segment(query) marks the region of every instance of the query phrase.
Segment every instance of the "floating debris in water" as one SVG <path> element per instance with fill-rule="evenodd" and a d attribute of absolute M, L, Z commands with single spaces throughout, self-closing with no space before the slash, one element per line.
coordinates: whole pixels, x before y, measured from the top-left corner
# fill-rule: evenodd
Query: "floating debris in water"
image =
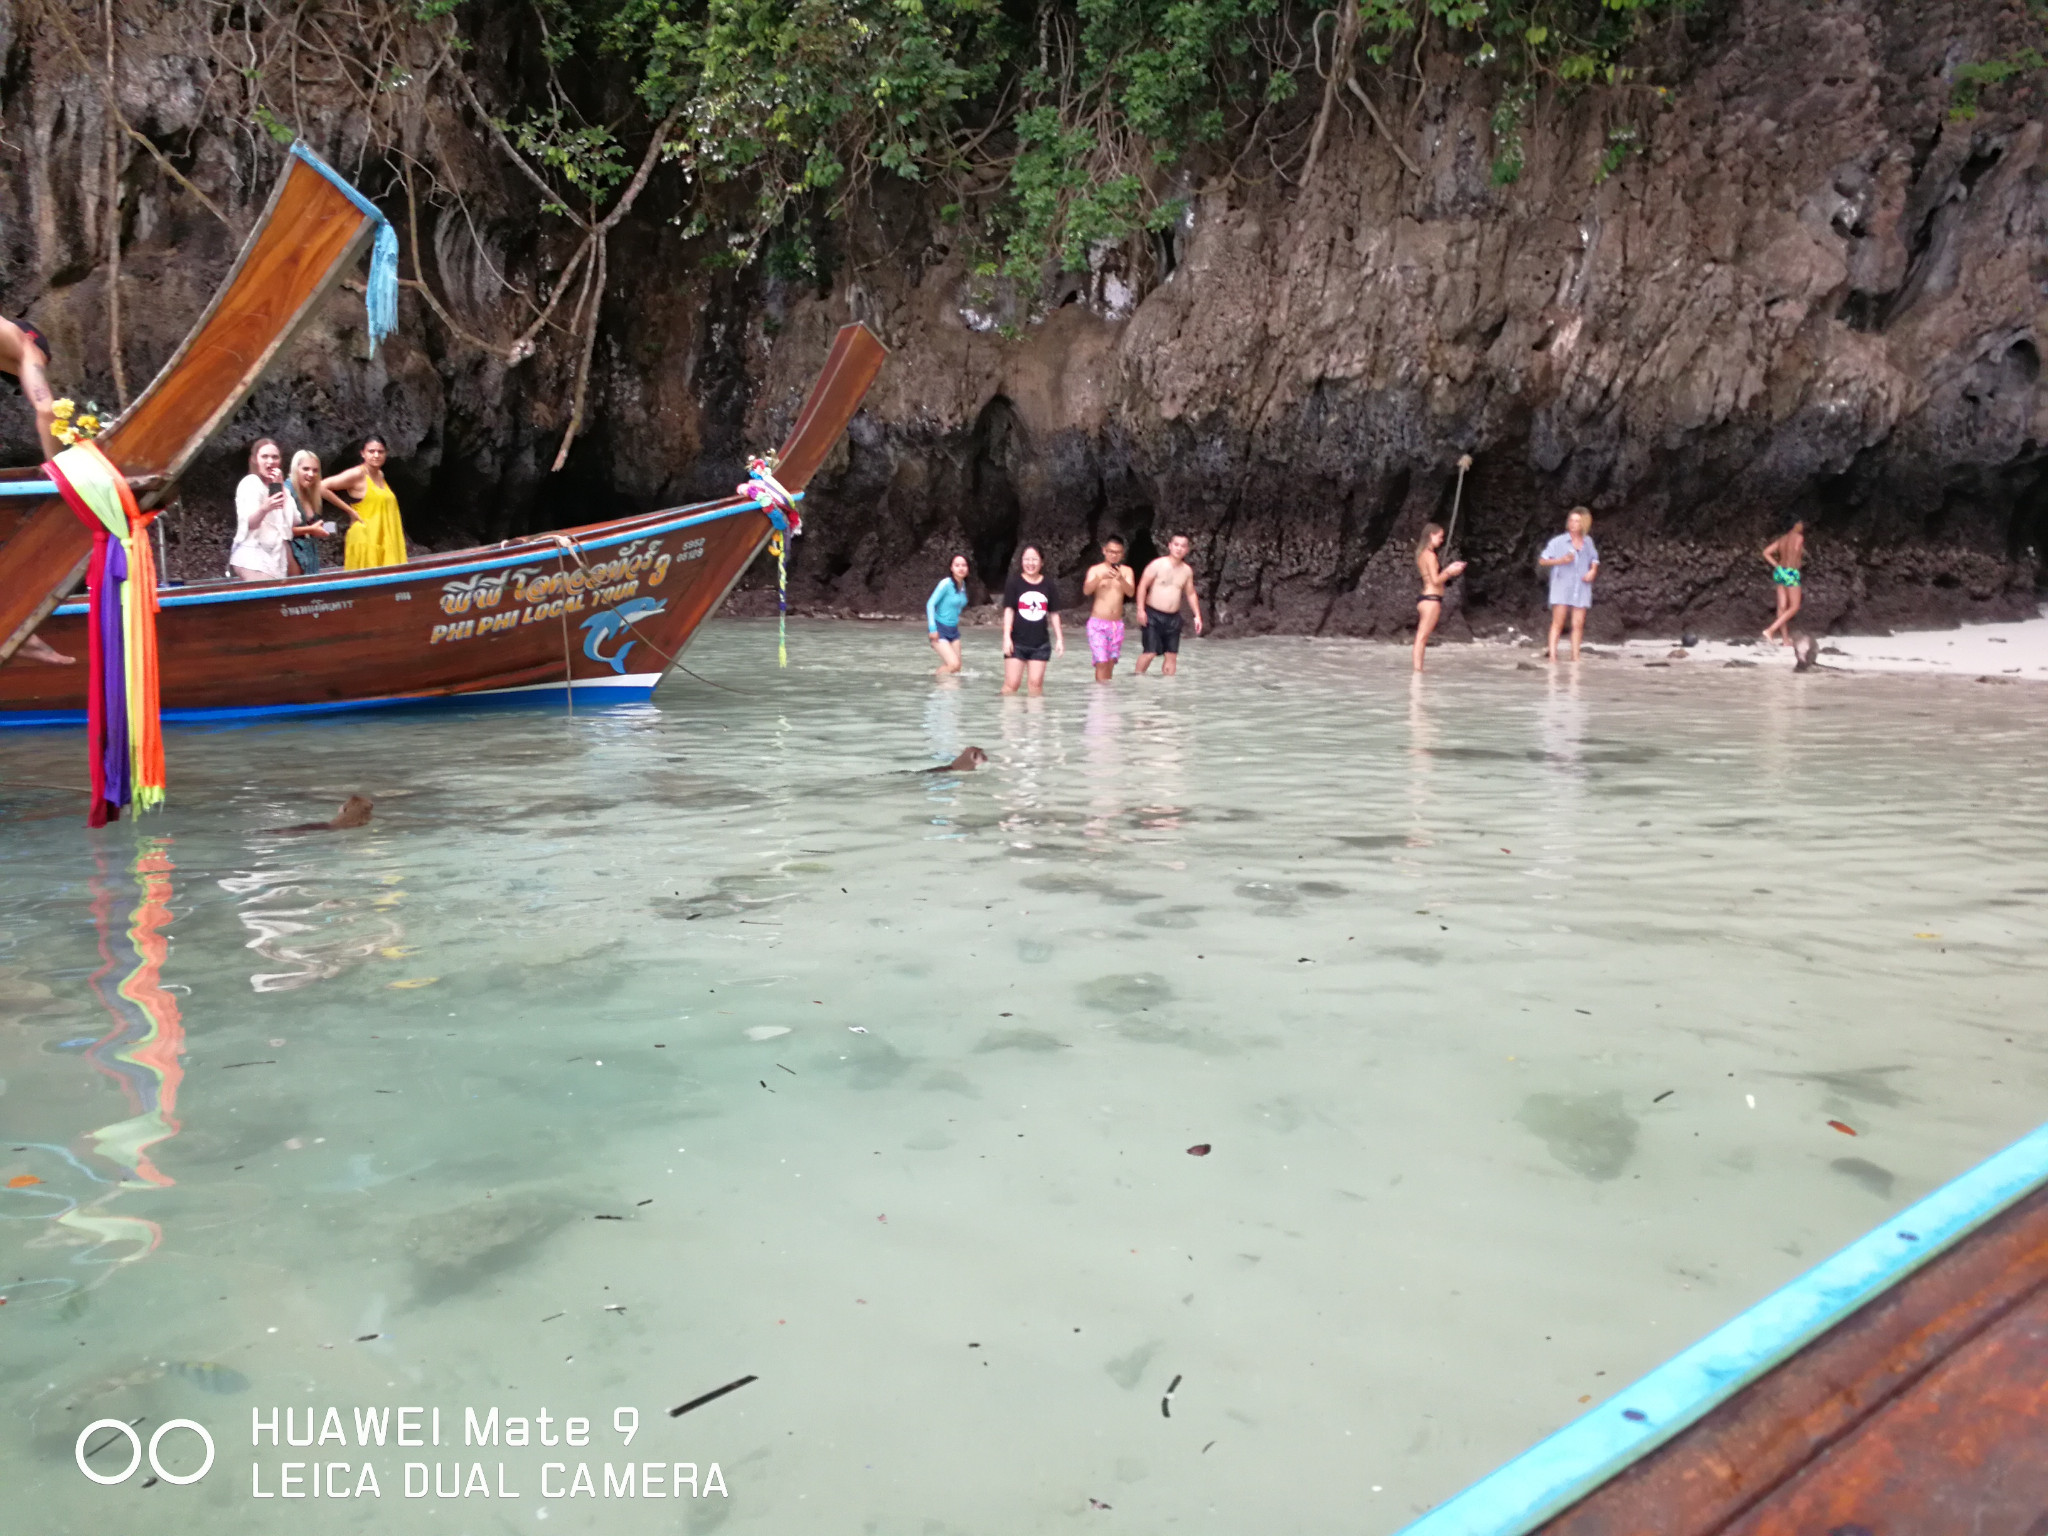
<path fill-rule="evenodd" d="M 865 1027 L 857 1026 L 848 1026 L 849 1032 L 862 1035 L 870 1033 Z"/>
<path fill-rule="evenodd" d="M 1826 1122 L 1829 1127 L 1841 1133 L 1851 1136 L 1855 1136 L 1859 1134 L 1854 1128 L 1845 1123 L 1838 1120 L 1831 1119 Z"/>
<path fill-rule="evenodd" d="M 668 1411 L 668 1416 L 672 1418 L 679 1417 L 757 1380 L 758 1376 L 750 1374 L 704 1394 Z"/>
<path fill-rule="evenodd" d="M 1108 1511 L 1113 1507 L 1090 1496 L 1087 1500 L 1090 1508 L 1099 1510 Z"/>
<path fill-rule="evenodd" d="M 627 1219 L 621 1215 L 609 1214 L 596 1214 L 593 1219 L 611 1221 L 622 1221 Z"/>
<path fill-rule="evenodd" d="M 215 1362 L 176 1361 L 164 1363 L 163 1368 L 167 1373 L 211 1393 L 225 1395 L 244 1391 L 250 1386 L 249 1379 L 240 1372 Z"/>
<path fill-rule="evenodd" d="M 1652 1103 L 1659 1103 L 1673 1095 L 1676 1090 L 1666 1090 L 1653 1098 Z"/>
<path fill-rule="evenodd" d="M 1640 1410 L 1626 1409 L 1623 1413 L 1623 1417 L 1631 1422 L 1642 1423 L 1647 1422 L 1647 1415 Z"/>
<path fill-rule="evenodd" d="M 435 984 L 440 978 L 429 976 L 404 979 L 392 982 L 387 984 L 389 989 L 411 990 L 421 988 Z"/>
<path fill-rule="evenodd" d="M 356 1336 L 354 1342 L 371 1342 L 383 1336 L 379 1333 L 372 1333 Z"/>
<path fill-rule="evenodd" d="M 788 1026 L 757 1025 L 743 1031 L 747 1039 L 758 1042 L 775 1038 L 792 1032 Z"/>
<path fill-rule="evenodd" d="M 39 1177 L 26 1174 L 11 1177 L 7 1182 L 7 1187 L 11 1189 L 18 1189 L 38 1185 L 43 1182 Z"/>
<path fill-rule="evenodd" d="M 275 1059 L 261 1059 L 225 1064 L 221 1070 L 228 1070 L 259 1065 L 276 1064 Z"/>
<path fill-rule="evenodd" d="M 1206 1143 L 1192 1145 L 1186 1149 L 1188 1155 L 1198 1157 L 1205 1157 L 1212 1151 L 1212 1144 Z"/>
<path fill-rule="evenodd" d="M 1170 1404 L 1183 1378 L 1181 1374 L 1176 1374 L 1172 1379 L 1162 1398 L 1161 1407 L 1163 1417 L 1170 1418 Z"/>

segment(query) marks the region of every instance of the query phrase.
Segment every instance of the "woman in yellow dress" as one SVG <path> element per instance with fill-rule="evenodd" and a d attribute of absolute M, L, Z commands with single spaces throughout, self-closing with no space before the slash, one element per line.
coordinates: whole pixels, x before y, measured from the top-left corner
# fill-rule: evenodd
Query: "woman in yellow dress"
<path fill-rule="evenodd" d="M 406 545 L 397 498 L 383 475 L 389 452 L 383 438 L 374 435 L 363 441 L 360 465 L 325 479 L 322 483 L 322 496 L 352 517 L 345 544 L 345 568 L 350 570 L 406 564 Z"/>

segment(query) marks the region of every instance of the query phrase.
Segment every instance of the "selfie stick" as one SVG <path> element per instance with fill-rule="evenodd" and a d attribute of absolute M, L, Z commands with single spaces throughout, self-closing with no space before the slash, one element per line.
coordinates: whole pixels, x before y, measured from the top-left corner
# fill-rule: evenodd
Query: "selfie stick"
<path fill-rule="evenodd" d="M 1454 507 L 1444 545 L 1445 553 L 1449 554 L 1452 548 L 1462 496 L 1463 480 L 1473 461 L 1470 454 L 1463 454 L 1457 462 L 1459 472 L 1456 490 L 1454 494 Z"/>

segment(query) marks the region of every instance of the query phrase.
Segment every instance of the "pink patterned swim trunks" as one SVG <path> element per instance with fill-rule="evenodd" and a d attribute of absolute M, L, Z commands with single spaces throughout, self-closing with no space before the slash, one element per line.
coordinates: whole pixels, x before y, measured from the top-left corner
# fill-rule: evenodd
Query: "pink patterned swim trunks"
<path fill-rule="evenodd" d="M 1120 659 L 1126 625 L 1122 619 L 1102 619 L 1090 617 L 1085 626 L 1092 661 L 1099 665 Z"/>

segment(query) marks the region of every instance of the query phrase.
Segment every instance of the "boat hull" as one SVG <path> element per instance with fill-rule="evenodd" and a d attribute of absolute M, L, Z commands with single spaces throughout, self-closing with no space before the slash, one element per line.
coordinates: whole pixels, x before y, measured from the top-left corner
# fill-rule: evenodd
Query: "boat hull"
<path fill-rule="evenodd" d="M 452 702 L 605 704 L 644 701 L 766 542 L 772 528 L 757 504 L 736 501 L 654 514 L 391 568 L 317 574 L 272 582 L 214 584 L 166 590 L 158 620 L 162 712 L 168 720 L 215 721 Z M 85 720 L 85 669 L 18 657 L 0 667 L 0 727 L 74 725 Z M 45 620 L 39 633 L 58 651 L 81 658 L 88 654 L 85 605 L 70 601 Z"/>

